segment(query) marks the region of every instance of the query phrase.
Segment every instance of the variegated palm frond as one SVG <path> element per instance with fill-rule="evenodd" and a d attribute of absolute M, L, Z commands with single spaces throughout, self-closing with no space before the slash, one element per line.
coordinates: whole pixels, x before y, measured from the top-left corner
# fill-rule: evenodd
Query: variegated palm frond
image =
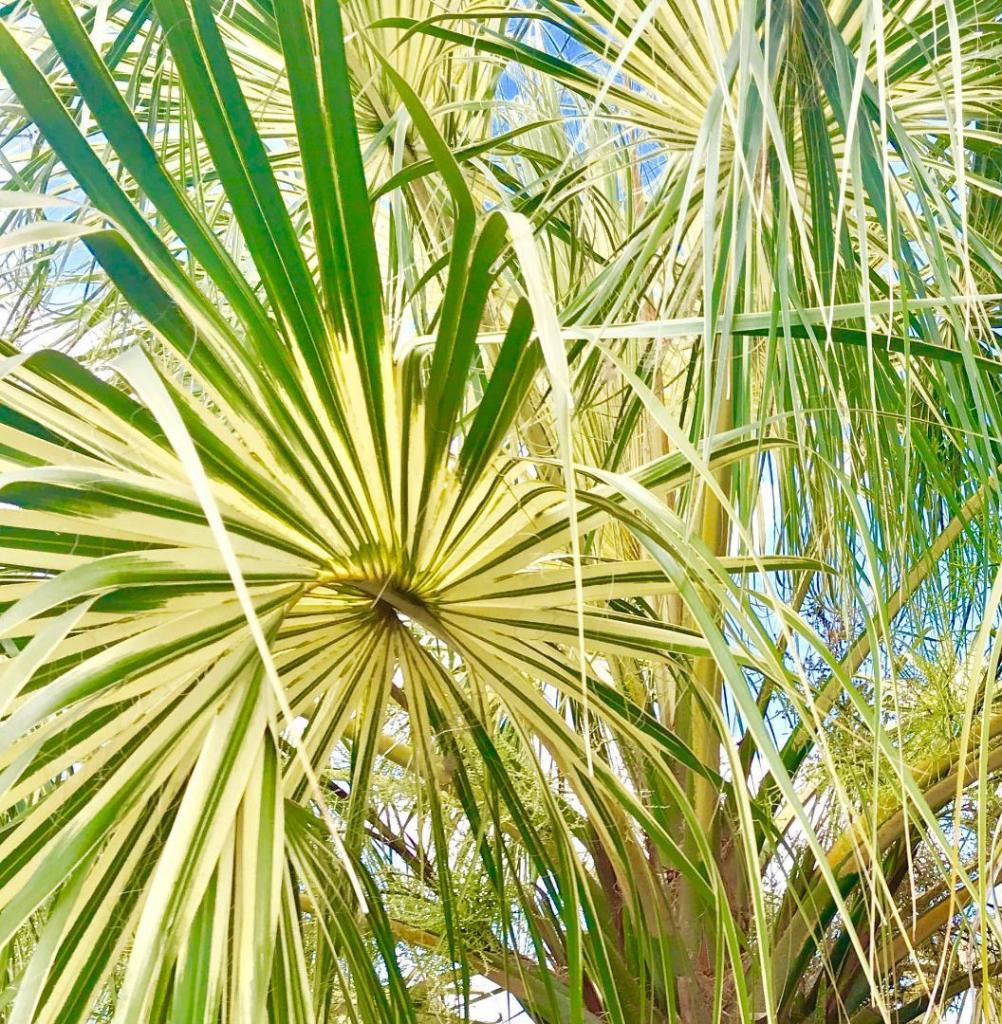
<path fill-rule="evenodd" d="M 268 300 L 267 309 L 153 152 L 66 3 L 37 8 L 85 91 L 97 125 L 218 291 L 210 302 L 102 164 L 50 87 L 5 27 L 0 30 L 0 62 L 27 111 L 111 228 L 81 228 L 85 244 L 163 346 L 165 370 L 129 350 L 102 380 L 57 351 L 10 356 L 3 365 L 4 447 L 4 734 L 3 944 L 15 948 L 34 929 L 38 942 L 17 982 L 11 1019 L 77 1019 L 111 999 L 116 1020 L 259 1019 L 269 1004 L 279 1020 L 321 1016 L 337 986 L 313 961 L 349 964 L 339 1003 L 371 1020 L 408 1019 L 415 1012 L 363 853 L 373 765 L 398 745 L 385 731 L 390 707 L 406 711 L 406 768 L 419 783 L 417 838 L 430 847 L 451 957 L 469 971 L 451 886 L 441 787 L 456 800 L 498 897 L 545 916 L 530 932 L 559 929 L 571 957 L 563 983 L 533 970 L 539 1005 L 580 1004 L 585 968 L 605 955 L 583 923 L 602 913 L 574 863 L 585 820 L 623 896 L 640 912 L 651 842 L 664 863 L 692 880 L 703 902 L 729 914 L 712 862 L 695 863 L 611 766 L 626 756 L 645 788 L 657 784 L 683 813 L 689 805 L 674 769 L 708 772 L 641 702 L 603 680 L 596 657 L 706 655 L 711 649 L 698 631 L 663 625 L 630 601 L 671 588 L 655 560 L 580 559 L 582 539 L 629 510 L 613 480 L 577 494 L 554 469 L 519 452 L 512 422 L 546 363 L 558 429 L 568 434 L 568 369 L 529 230 L 517 214 L 479 218 L 454 161 L 408 86 L 393 78 L 453 197 L 456 229 L 433 342 L 394 362 L 383 316 L 381 274 L 356 135 L 337 6 L 284 8 L 280 25 L 297 113 L 317 264 L 311 271 L 240 93 L 209 5 L 158 4 L 172 52 Z M 491 366 L 476 341 L 499 261 L 511 245 L 528 295 L 513 306 Z M 495 749 L 500 729 L 536 770 L 546 836 L 528 815 Z M 304 807 L 327 808 L 326 774 L 333 750 L 350 748 L 349 790 L 338 822 L 325 810 L 328 836 Z M 677 454 L 654 460 L 630 478 L 647 494 L 688 482 L 688 460 Z M 714 447 L 713 468 L 761 449 L 755 439 L 730 437 Z M 538 909 L 537 885 L 549 889 L 547 910 Z M 544 788 L 554 769 L 565 794 Z M 483 393 L 469 406 L 471 373 Z M 740 956 L 732 921 L 728 956 Z"/>

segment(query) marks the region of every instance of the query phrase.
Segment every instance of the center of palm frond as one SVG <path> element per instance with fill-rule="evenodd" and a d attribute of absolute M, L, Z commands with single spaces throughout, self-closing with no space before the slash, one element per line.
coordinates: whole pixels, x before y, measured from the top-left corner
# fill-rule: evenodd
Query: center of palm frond
<path fill-rule="evenodd" d="M 382 618 L 391 620 L 426 621 L 429 612 L 420 596 L 408 591 L 392 580 L 336 579 L 324 579 L 307 587 L 293 605 L 294 609 L 313 608 L 322 614 L 325 609 L 333 616 L 340 616 L 347 610 L 358 611 L 365 608 Z"/>

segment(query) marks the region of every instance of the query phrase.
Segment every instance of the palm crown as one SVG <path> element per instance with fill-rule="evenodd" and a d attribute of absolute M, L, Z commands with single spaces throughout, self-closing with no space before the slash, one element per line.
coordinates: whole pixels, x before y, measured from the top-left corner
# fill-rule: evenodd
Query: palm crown
<path fill-rule="evenodd" d="M 0 372 L 2 501 L 0 937 L 11 1021 L 383 1021 L 463 1018 L 484 980 L 510 993 L 535 1021 L 908 1020 L 997 973 L 993 781 L 1002 763 L 992 640 L 998 600 L 982 573 L 994 550 L 997 374 L 993 329 L 998 262 L 991 173 L 976 141 L 994 140 L 990 26 L 977 46 L 960 39 L 979 9 L 954 7 L 945 31 L 933 13 L 792 6 L 654 4 L 615 16 L 600 4 L 399 13 L 364 4 L 158 0 L 75 12 L 65 0 L 39 0 L 0 23 L 0 66 L 21 107 L 8 115 L 13 245 L 79 241 L 69 309 L 116 341 L 83 361 L 28 339 L 28 328 L 67 329 L 46 307 L 65 286 L 46 263 L 11 272 L 32 283 Z M 962 650 L 934 663 L 897 631 L 904 619 L 918 632 L 944 622 Z"/>

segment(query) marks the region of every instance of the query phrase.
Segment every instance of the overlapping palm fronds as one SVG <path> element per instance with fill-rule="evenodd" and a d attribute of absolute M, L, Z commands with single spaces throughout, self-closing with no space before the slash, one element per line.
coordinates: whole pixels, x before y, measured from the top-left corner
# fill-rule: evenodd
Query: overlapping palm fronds
<path fill-rule="evenodd" d="M 998 696 L 998 400 L 995 115 L 995 22 L 975 5 L 876 9 L 803 4 L 391 8 L 313 0 L 142 0 L 77 10 L 65 0 L 36 0 L 6 8 L 0 31 L 10 249 L 65 263 L 11 268 L 10 335 L 0 366 L 0 940 L 4 1021 L 420 1021 L 468 1019 L 489 987 L 537 1022 L 901 1021 L 932 1017 L 969 991 L 975 1014 L 992 1021 L 1002 936 L 994 908 L 1002 722 Z"/>

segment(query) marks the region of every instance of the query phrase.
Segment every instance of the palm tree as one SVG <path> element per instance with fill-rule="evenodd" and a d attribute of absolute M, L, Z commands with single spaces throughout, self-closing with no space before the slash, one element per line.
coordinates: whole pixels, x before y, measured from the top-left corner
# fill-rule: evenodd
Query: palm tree
<path fill-rule="evenodd" d="M 996 913 L 1002 724 L 999 695 L 999 293 L 999 11 L 971 4 L 720 4 L 391 5 L 329 0 L 116 0 L 91 6 L 39 0 L 3 8 L 0 69 L 10 88 L 0 139 L 9 291 L 0 375 L 0 939 L 4 1022 L 419 1022 L 476 1018 L 486 989 L 537 1023 L 932 1020 L 962 998 L 977 1020 L 997 1020 L 1002 930 Z"/>

